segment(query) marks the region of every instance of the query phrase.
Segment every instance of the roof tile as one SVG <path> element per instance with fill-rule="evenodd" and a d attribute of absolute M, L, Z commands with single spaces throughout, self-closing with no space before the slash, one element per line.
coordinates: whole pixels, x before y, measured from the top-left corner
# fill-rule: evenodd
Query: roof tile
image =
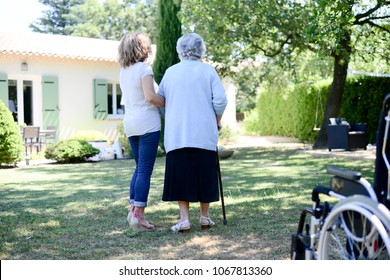
<path fill-rule="evenodd" d="M 8 33 L 0 32 L 0 54 L 20 54 L 30 56 L 40 56 L 72 59 L 94 61 L 117 62 L 117 52 L 119 41 L 107 40 L 68 36 L 47 34 L 30 32 L 28 33 Z"/>

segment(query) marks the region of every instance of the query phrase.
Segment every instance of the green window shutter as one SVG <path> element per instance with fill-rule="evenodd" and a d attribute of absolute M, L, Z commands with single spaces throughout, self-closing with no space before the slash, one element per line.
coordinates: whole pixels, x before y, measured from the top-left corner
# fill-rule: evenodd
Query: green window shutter
<path fill-rule="evenodd" d="M 0 74 L 0 100 L 2 100 L 7 108 L 8 108 L 9 97 L 8 84 L 8 78 L 7 74 Z"/>
<path fill-rule="evenodd" d="M 107 118 L 108 110 L 108 90 L 107 81 L 103 79 L 95 79 L 94 82 L 94 118 L 97 119 L 105 119 Z"/>
<path fill-rule="evenodd" d="M 42 96 L 43 118 L 43 126 L 45 130 L 49 126 L 55 126 L 58 130 L 59 126 L 59 94 L 58 81 L 58 77 L 54 76 L 42 76 Z"/>

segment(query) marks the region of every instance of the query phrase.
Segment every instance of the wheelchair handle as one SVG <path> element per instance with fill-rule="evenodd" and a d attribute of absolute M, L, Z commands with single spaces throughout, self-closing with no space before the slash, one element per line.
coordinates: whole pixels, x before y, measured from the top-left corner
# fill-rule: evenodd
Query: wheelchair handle
<path fill-rule="evenodd" d="M 390 164 L 386 154 L 386 150 L 388 135 L 390 119 L 390 111 L 389 109 L 388 114 L 385 118 L 386 123 L 385 126 L 385 130 L 383 143 L 382 150 L 382 156 L 384 161 L 387 168 L 388 174 L 387 192 L 387 196 L 386 198 L 389 202 L 390 200 Z"/>

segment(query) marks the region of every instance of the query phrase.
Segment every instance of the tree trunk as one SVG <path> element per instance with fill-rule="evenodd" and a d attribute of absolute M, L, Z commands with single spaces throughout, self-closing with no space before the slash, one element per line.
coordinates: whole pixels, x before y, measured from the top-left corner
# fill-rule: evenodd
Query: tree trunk
<path fill-rule="evenodd" d="M 313 149 L 318 149 L 327 148 L 327 141 L 329 118 L 334 118 L 338 117 L 340 109 L 342 98 L 343 93 L 346 80 L 348 67 L 348 57 L 342 57 L 339 55 L 334 55 L 334 64 L 333 81 L 329 91 L 327 101 L 326 108 L 324 116 L 319 133 L 313 146 Z"/>

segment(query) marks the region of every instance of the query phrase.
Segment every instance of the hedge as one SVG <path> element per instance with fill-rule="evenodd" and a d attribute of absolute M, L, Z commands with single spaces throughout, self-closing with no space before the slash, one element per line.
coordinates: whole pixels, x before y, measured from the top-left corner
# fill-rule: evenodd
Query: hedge
<path fill-rule="evenodd" d="M 322 103 L 323 110 L 325 110 L 326 103 L 331 81 L 327 80 L 314 84 L 298 84 L 282 92 L 280 90 L 268 89 L 262 90 L 258 97 L 256 108 L 249 113 L 244 121 L 245 128 L 248 132 L 260 135 L 271 135 L 292 137 L 297 138 L 304 142 L 313 142 L 318 132 L 314 127 L 320 127 L 323 117 L 320 104 Z M 375 143 L 376 132 L 378 124 L 378 118 L 384 97 L 390 92 L 390 78 L 379 77 L 355 76 L 347 79 L 342 101 L 339 117 L 345 118 L 350 123 L 367 123 L 369 143 Z M 316 112 L 318 117 L 316 122 Z M 321 103 L 317 103 L 320 99 Z"/>

